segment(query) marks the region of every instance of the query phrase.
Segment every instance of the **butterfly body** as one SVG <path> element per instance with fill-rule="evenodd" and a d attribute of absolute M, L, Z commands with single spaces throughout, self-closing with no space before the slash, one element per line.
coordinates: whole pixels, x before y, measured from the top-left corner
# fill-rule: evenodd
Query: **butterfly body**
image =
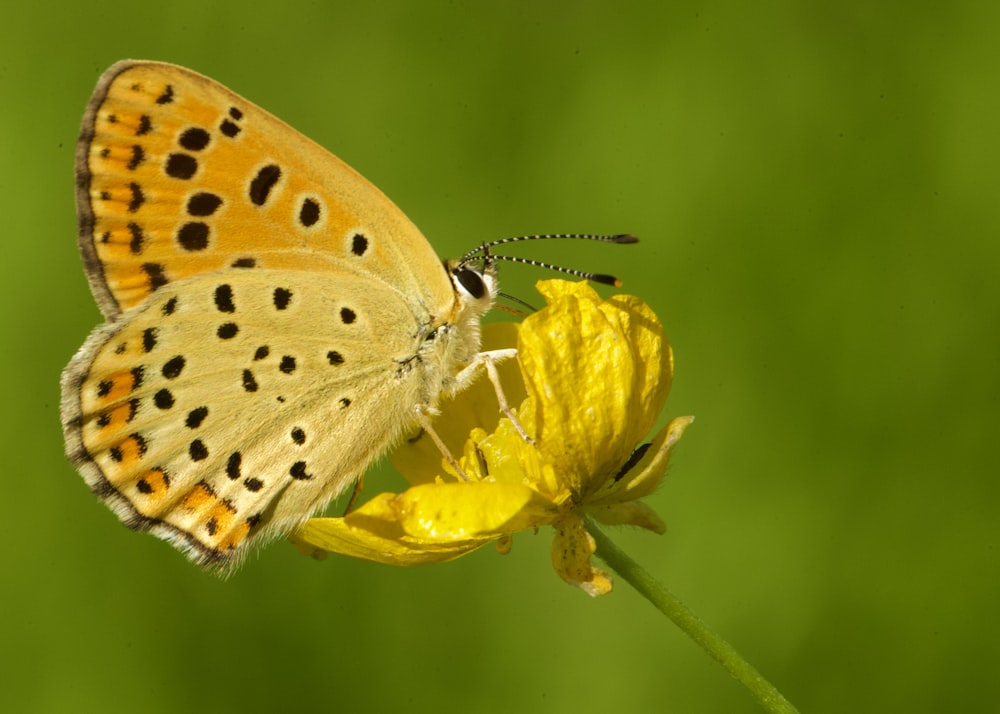
<path fill-rule="evenodd" d="M 77 192 L 81 250 L 91 288 L 108 322 L 94 331 L 63 373 L 62 417 L 67 452 L 93 490 L 111 506 L 127 526 L 156 533 L 202 564 L 223 568 L 234 566 L 252 542 L 291 530 L 339 494 L 412 425 L 418 410 L 430 411 L 479 352 L 479 321 L 497 293 L 493 273 L 441 262 L 418 230 L 382 193 L 344 163 L 279 120 L 215 82 L 184 68 L 152 62 L 121 62 L 103 74 L 84 117 L 77 153 Z"/>

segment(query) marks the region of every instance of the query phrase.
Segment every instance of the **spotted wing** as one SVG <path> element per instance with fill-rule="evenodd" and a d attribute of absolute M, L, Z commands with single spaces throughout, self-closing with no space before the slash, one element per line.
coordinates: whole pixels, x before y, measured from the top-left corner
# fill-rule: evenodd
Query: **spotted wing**
<path fill-rule="evenodd" d="M 194 277 L 164 285 L 147 301 L 94 331 L 63 374 L 62 405 L 67 451 L 91 487 L 131 528 L 153 531 L 202 564 L 224 568 L 235 564 L 249 545 L 264 534 L 281 534 L 299 524 L 353 481 L 411 421 L 414 405 L 427 399 L 413 358 L 419 343 L 420 318 L 412 315 L 397 293 L 347 271 L 295 272 L 260 269 Z"/>
<path fill-rule="evenodd" d="M 185 277 L 233 268 L 316 270 L 318 254 L 385 285 L 412 304 L 421 303 L 441 314 L 453 302 L 450 282 L 432 248 L 405 215 L 381 192 L 343 162 L 278 119 L 214 81 L 182 67 L 161 63 L 125 61 L 114 65 L 101 76 L 83 119 L 76 164 L 80 244 L 92 290 L 107 318 L 145 301 L 151 293 Z"/>

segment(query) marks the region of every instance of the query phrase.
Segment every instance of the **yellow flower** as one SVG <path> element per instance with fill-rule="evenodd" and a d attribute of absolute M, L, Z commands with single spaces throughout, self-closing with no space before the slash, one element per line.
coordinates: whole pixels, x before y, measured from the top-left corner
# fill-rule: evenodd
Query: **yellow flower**
<path fill-rule="evenodd" d="M 485 348 L 518 345 L 518 360 L 501 365 L 501 380 L 511 405 L 526 393 L 515 414 L 535 444 L 524 441 L 508 418 L 498 418 L 492 385 L 484 378 L 443 404 L 434 428 L 456 456 L 469 481 L 457 478 L 428 437 L 404 444 L 393 456 L 393 462 L 413 486 L 400 494 L 382 493 L 342 518 L 311 518 L 292 540 L 305 552 L 328 551 L 398 566 L 448 561 L 494 541 L 506 552 L 513 533 L 551 524 L 555 530 L 552 554 L 554 568 L 563 579 L 596 596 L 611 591 L 611 578 L 590 563 L 596 546 L 585 526 L 585 515 L 607 525 L 636 525 L 662 534 L 666 528 L 660 518 L 639 499 L 653 492 L 664 477 L 671 449 L 694 417 L 674 418 L 648 444 L 642 444 L 661 411 L 672 381 L 672 354 L 656 315 L 638 298 L 621 294 L 604 302 L 588 284 L 551 280 L 537 285 L 549 305 L 517 325 L 488 325 L 484 333 Z"/>

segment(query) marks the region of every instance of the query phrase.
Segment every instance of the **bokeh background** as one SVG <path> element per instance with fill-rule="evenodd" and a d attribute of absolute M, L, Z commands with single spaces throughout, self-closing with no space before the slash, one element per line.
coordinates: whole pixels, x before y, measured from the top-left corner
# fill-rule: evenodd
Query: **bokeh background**
<path fill-rule="evenodd" d="M 157 539 L 127 531 L 89 492 L 64 457 L 58 417 L 58 373 L 99 318 L 75 249 L 72 160 L 80 116 L 99 73 L 120 57 L 159 59 L 187 65 L 224 82 L 337 153 L 394 198 L 446 257 L 498 236 L 557 231 L 634 232 L 640 246 L 536 245 L 517 254 L 615 273 L 661 315 L 676 351 L 677 375 L 665 416 L 696 413 L 663 487 L 650 501 L 670 525 L 666 537 L 624 530 L 612 536 L 730 641 L 805 712 L 987 710 L 999 700 L 998 460 L 1000 225 L 997 208 L 1000 116 L 996 3 L 958 2 L 939 10 L 920 3 L 748 3 L 194 2 L 106 2 L 28 2 L 5 14 L 0 33 L 0 171 L 3 460 L 0 481 L 0 709 L 11 712 L 256 711 L 561 712 L 754 712 L 758 708 L 740 687 L 624 583 L 596 602 L 558 579 L 549 566 L 550 532 L 520 535 L 506 557 L 488 548 L 448 565 L 404 570 L 334 558 L 313 563 L 282 542 L 270 546 L 228 582 L 206 576 Z M 526 298 L 540 271 L 508 267 L 503 287 Z M 368 477 L 369 492 L 397 485 L 387 467 Z"/>

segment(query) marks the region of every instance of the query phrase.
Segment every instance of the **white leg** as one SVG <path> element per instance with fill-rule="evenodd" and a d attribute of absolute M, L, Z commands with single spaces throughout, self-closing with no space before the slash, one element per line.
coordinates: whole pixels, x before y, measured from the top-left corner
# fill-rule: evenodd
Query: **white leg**
<path fill-rule="evenodd" d="M 477 353 L 469 364 L 456 377 L 457 389 L 462 389 L 471 381 L 480 365 L 484 366 L 497 396 L 500 412 L 510 420 L 515 429 L 525 442 L 531 445 L 535 445 L 535 441 L 529 436 L 510 408 L 505 395 L 496 365 L 499 361 L 516 357 L 517 353 L 516 347 Z"/>
<path fill-rule="evenodd" d="M 468 482 L 470 479 L 458 463 L 442 440 L 433 428 L 430 421 L 425 413 L 423 405 L 417 405 L 415 412 L 417 420 L 424 432 L 428 434 L 448 462 L 456 472 L 461 480 Z"/>
<path fill-rule="evenodd" d="M 455 377 L 456 385 L 452 390 L 456 392 L 466 388 L 475 376 L 480 366 L 485 364 L 488 360 L 494 363 L 517 357 L 517 348 L 506 348 L 476 353 L 469 364 L 460 371 Z"/>

